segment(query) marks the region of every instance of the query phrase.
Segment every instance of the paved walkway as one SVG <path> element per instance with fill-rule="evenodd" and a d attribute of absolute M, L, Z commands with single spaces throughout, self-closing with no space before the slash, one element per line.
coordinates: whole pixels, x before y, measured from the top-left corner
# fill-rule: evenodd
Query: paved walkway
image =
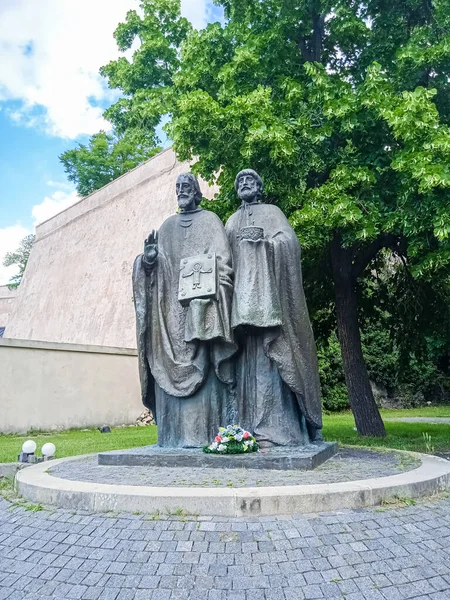
<path fill-rule="evenodd" d="M 416 423 L 439 424 L 450 424 L 450 418 L 442 417 L 402 417 L 400 418 L 385 418 L 384 420 L 388 422 Z"/>
<path fill-rule="evenodd" d="M 283 518 L 225 519 L 167 517 L 163 518 L 138 515 L 96 515 L 63 510 L 32 512 L 0 500 L 0 600 L 88 599 L 93 600 L 292 600 L 316 599 L 375 600 L 398 600 L 411 598 L 450 600 L 450 499 L 445 499 L 402 508 L 375 509 Z"/>

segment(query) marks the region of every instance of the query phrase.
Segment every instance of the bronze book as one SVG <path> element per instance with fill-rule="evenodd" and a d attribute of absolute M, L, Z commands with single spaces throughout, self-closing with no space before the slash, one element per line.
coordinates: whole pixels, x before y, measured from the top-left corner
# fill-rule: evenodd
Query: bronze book
<path fill-rule="evenodd" d="M 212 297 L 216 298 L 217 294 L 217 277 L 216 254 L 212 253 L 183 258 L 180 262 L 180 271 L 178 300 L 183 304 L 187 303 L 194 298 L 207 298 Z"/>

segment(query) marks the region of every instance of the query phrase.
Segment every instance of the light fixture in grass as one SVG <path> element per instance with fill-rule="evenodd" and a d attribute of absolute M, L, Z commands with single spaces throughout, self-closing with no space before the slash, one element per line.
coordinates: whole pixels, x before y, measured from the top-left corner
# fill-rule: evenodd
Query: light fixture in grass
<path fill-rule="evenodd" d="M 218 434 L 210 445 L 204 446 L 203 451 L 207 453 L 226 454 L 240 454 L 258 451 L 259 447 L 254 437 L 247 431 L 237 425 L 229 425 L 226 427 L 220 427 Z"/>

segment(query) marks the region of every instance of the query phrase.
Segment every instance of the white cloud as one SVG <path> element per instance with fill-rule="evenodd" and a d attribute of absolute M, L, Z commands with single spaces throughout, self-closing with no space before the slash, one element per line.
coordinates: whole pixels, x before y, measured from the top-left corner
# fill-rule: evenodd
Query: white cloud
<path fill-rule="evenodd" d="M 4 267 L 3 264 L 3 260 L 7 252 L 15 251 L 19 246 L 22 239 L 27 235 L 31 233 L 29 230 L 19 224 L 18 224 L 1 229 L 0 230 L 0 285 L 6 285 L 17 272 L 18 270 L 16 266 Z"/>
<path fill-rule="evenodd" d="M 0 65 L 0 100 L 17 101 L 9 116 L 16 121 L 32 126 L 43 125 L 47 132 L 58 137 L 74 138 L 81 134 L 91 134 L 109 125 L 102 119 L 102 107 L 91 105 L 105 102 L 110 94 L 98 73 L 100 67 L 119 55 L 113 35 L 114 30 L 119 22 L 123 21 L 128 10 L 137 6 L 136 0 L 48 0 L 41 2 L 34 0 L 15 0 L 10 2 L 2 0 L 0 4 Z"/>
<path fill-rule="evenodd" d="M 8 112 L 10 118 L 17 122 L 33 127 L 42 127 L 51 135 L 72 139 L 82 134 L 92 134 L 101 129 L 108 129 L 109 125 L 102 117 L 102 109 L 99 105 L 117 98 L 117 93 L 106 89 L 104 82 L 98 73 L 100 67 L 119 56 L 113 33 L 119 22 L 123 22 L 128 10 L 139 8 L 139 0 L 0 0 L 0 102 L 11 101 Z M 206 24 L 208 0 L 182 0 L 182 12 L 197 28 Z"/>
<path fill-rule="evenodd" d="M 80 199 L 76 192 L 77 191 L 67 192 L 59 189 L 50 196 L 46 196 L 42 202 L 33 206 L 32 209 L 32 214 L 34 221 L 34 225 L 37 225 L 49 219 L 70 206 Z"/>
<path fill-rule="evenodd" d="M 49 196 L 46 196 L 41 203 L 37 204 L 32 207 L 33 225 L 35 226 L 52 217 L 69 207 L 80 199 L 75 190 L 71 187 L 72 192 L 67 191 L 67 186 L 63 184 L 64 190 L 59 189 Z M 3 260 L 7 252 L 14 252 L 19 246 L 22 239 L 33 231 L 18 224 L 0 229 L 0 285 L 4 285 L 8 283 L 12 277 L 18 272 L 16 266 L 3 267 Z M 56 185 L 56 182 L 48 182 L 51 184 Z"/>

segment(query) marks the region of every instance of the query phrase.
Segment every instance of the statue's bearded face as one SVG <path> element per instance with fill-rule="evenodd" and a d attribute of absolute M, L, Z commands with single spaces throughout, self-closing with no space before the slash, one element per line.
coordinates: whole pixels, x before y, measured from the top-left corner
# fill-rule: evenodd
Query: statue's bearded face
<path fill-rule="evenodd" d="M 178 205 L 180 209 L 185 210 L 193 210 L 197 207 L 196 200 L 196 194 L 195 189 L 192 183 L 189 179 L 184 177 L 180 177 L 177 181 L 176 186 L 176 190 Z"/>
<path fill-rule="evenodd" d="M 243 175 L 239 178 L 238 187 L 238 194 L 240 199 L 246 202 L 251 202 L 257 199 L 259 190 L 257 180 L 251 175 Z"/>

